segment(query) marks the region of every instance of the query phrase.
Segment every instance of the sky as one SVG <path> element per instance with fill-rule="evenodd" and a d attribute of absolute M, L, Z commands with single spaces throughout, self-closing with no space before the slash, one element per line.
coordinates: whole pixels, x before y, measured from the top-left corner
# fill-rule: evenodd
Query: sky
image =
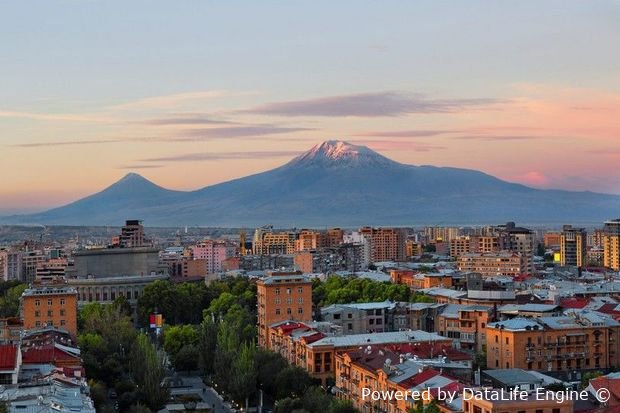
<path fill-rule="evenodd" d="M 489 1 L 249 1 L 156 1 L 35 0 L 27 2 L 0 1 L 0 212 L 27 212 L 60 205 L 100 190 L 133 171 L 167 188 L 188 190 L 271 169 L 326 139 L 339 139 L 367 146 L 397 161 L 410 164 L 460 167 L 480 170 L 505 180 L 537 187 L 620 193 L 620 2 L 559 0 Z"/>

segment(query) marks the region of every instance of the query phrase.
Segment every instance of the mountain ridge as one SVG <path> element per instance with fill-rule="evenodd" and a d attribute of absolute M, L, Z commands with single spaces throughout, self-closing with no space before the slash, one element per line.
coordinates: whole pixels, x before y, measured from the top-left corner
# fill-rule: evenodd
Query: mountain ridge
<path fill-rule="evenodd" d="M 474 224 L 511 221 L 542 222 L 599 222 L 620 214 L 620 196 L 590 192 L 575 192 L 559 190 L 542 190 L 504 181 L 478 170 L 424 165 L 407 165 L 392 160 L 364 146 L 353 145 L 345 141 L 331 140 L 317 145 L 277 168 L 190 191 L 178 191 L 164 188 L 136 173 L 129 173 L 115 183 L 96 193 L 68 204 L 39 213 L 0 218 L 0 222 L 11 223 L 82 225 L 117 225 L 129 217 L 139 217 L 151 226 L 177 226 L 188 225 L 237 227 L 242 226 L 258 226 L 268 223 L 284 226 L 316 226 L 401 225 L 470 222 Z"/>

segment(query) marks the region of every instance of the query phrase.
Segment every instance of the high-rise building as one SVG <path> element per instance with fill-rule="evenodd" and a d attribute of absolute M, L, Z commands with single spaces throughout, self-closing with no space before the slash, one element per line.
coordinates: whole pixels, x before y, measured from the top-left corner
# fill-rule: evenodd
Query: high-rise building
<path fill-rule="evenodd" d="M 499 248 L 502 250 L 506 250 L 519 253 L 521 255 L 524 265 L 527 276 L 533 274 L 534 270 L 533 264 L 534 250 L 534 233 L 530 230 L 526 228 L 516 226 L 514 222 L 508 222 L 507 224 L 496 227 L 499 238 Z"/>
<path fill-rule="evenodd" d="M 317 231 L 314 231 L 305 229 L 301 230 L 296 241 L 296 251 L 303 251 L 314 250 L 324 247 L 324 235 Z"/>
<path fill-rule="evenodd" d="M 258 345 L 264 348 L 269 348 L 269 329 L 272 324 L 284 321 L 295 321 L 308 322 L 313 320 L 312 307 L 312 281 L 307 277 L 302 275 L 300 270 L 291 272 L 272 272 L 268 276 L 257 281 L 257 301 Z"/>
<path fill-rule="evenodd" d="M 603 247 L 604 251 L 603 263 L 605 267 L 607 267 L 620 272 L 620 219 L 613 219 L 615 220 L 606 221 L 604 225 Z"/>
<path fill-rule="evenodd" d="M 344 231 L 340 228 L 330 228 L 325 234 L 325 241 L 324 243 L 326 247 L 336 247 L 344 242 Z"/>
<path fill-rule="evenodd" d="M 371 262 L 394 261 L 406 261 L 406 250 L 405 246 L 407 237 L 407 231 L 403 228 L 379 228 L 363 227 L 358 231 L 368 240 L 370 240 L 371 258 Z"/>
<path fill-rule="evenodd" d="M 508 251 L 491 253 L 469 253 L 459 256 L 457 263 L 457 267 L 459 271 L 468 272 L 473 272 L 478 273 L 485 277 L 502 276 L 507 276 L 514 277 L 523 274 L 525 269 L 524 262 L 520 254 Z"/>
<path fill-rule="evenodd" d="M 131 248 L 147 246 L 144 234 L 144 228 L 141 220 L 127 220 L 125 224 L 121 229 L 121 233 L 118 237 L 113 240 L 113 244 L 117 244 L 120 248 Z"/>
<path fill-rule="evenodd" d="M 570 225 L 564 225 L 561 233 L 560 246 L 560 258 L 562 266 L 575 266 L 580 268 L 586 265 L 587 251 L 587 234 L 584 228 L 574 228 Z"/>

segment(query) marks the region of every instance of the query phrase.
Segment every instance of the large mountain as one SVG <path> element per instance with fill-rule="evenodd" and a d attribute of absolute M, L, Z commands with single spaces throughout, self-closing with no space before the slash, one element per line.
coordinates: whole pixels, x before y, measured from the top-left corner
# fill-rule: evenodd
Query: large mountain
<path fill-rule="evenodd" d="M 101 192 L 61 207 L 37 214 L 6 217 L 1 221 L 9 223 L 87 225 L 118 225 L 128 218 L 141 218 L 149 226 L 174 226 L 189 225 L 238 227 L 271 224 L 279 226 L 329 226 L 447 224 L 478 224 L 514 221 L 529 223 L 599 223 L 603 220 L 620 216 L 620 196 L 594 193 L 535 189 L 501 180 L 478 171 L 454 168 L 406 165 L 391 160 L 363 146 L 357 146 L 341 141 L 326 141 L 279 168 L 188 192 L 166 190 L 135 174 L 130 174 Z"/>

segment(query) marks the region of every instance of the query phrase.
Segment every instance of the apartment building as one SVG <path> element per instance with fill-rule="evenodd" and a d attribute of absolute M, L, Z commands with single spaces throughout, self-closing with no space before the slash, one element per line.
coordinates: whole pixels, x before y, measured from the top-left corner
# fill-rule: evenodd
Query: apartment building
<path fill-rule="evenodd" d="M 587 233 L 584 228 L 574 228 L 570 225 L 564 225 L 561 233 L 560 242 L 560 258 L 562 266 L 574 266 L 580 268 L 587 265 Z"/>
<path fill-rule="evenodd" d="M 75 288 L 65 285 L 46 285 L 27 289 L 23 293 L 21 299 L 21 315 L 25 329 L 32 329 L 46 327 L 56 327 L 66 331 L 73 337 L 77 337 L 77 314 L 78 294 Z"/>
<path fill-rule="evenodd" d="M 461 255 L 457 261 L 457 267 L 459 271 L 466 272 L 473 272 L 478 273 L 485 277 L 500 276 L 517 277 L 527 272 L 527 262 L 521 254 L 515 252 L 505 251 L 492 253 L 470 253 Z"/>
<path fill-rule="evenodd" d="M 492 368 L 518 368 L 531 370 L 561 372 L 574 369 L 581 370 L 590 370 L 611 368 L 618 365 L 620 361 L 620 323 L 602 314 L 589 311 L 579 311 L 563 316 L 531 318 L 514 318 L 509 320 L 493 322 L 487 325 L 487 367 Z"/>
<path fill-rule="evenodd" d="M 271 272 L 268 276 L 257 281 L 257 301 L 258 311 L 257 315 L 258 331 L 258 343 L 260 347 L 269 348 L 269 329 L 273 324 L 289 320 L 304 322 L 313 320 L 312 305 L 312 283 L 308 277 L 302 275 L 300 271 L 290 272 Z"/>

